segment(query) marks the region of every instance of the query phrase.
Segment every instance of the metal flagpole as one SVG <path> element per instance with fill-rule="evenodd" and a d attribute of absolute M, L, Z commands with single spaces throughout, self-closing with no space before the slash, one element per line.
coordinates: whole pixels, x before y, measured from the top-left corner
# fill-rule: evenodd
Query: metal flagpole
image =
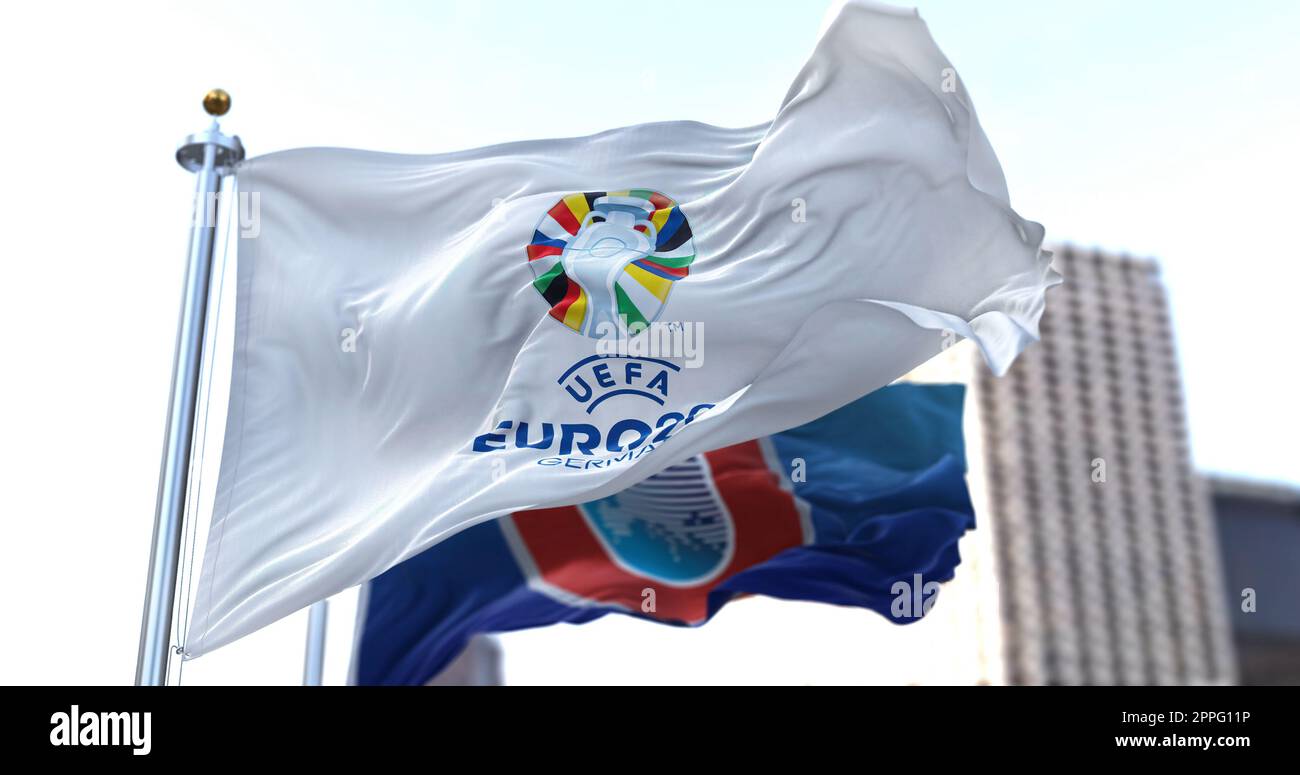
<path fill-rule="evenodd" d="M 328 600 L 322 600 L 313 604 L 309 610 L 306 649 L 304 663 L 303 686 L 322 686 L 324 652 L 328 609 Z"/>
<path fill-rule="evenodd" d="M 221 134 L 217 119 L 230 108 L 230 96 L 222 90 L 213 90 L 206 95 L 202 104 L 213 120 L 208 130 L 187 137 L 175 152 L 178 164 L 197 175 L 194 213 L 176 346 L 157 501 L 136 676 L 137 685 L 166 685 L 172 649 L 170 638 L 184 520 L 204 336 L 216 230 L 217 196 L 222 180 L 245 155 L 239 138 Z"/>

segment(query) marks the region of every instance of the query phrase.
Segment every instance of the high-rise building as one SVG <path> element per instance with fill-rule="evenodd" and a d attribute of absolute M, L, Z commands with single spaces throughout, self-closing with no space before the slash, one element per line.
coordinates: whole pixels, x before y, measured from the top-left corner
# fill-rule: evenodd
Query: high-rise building
<path fill-rule="evenodd" d="M 1055 264 L 1068 280 L 1054 292 L 1042 322 L 1042 339 L 999 381 L 982 370 L 978 382 L 978 411 L 983 418 L 990 508 L 996 527 L 1009 681 L 1022 683 L 1195 683 L 1231 681 L 1233 666 L 1216 535 L 1204 483 L 1192 469 L 1182 390 L 1164 287 L 1154 263 L 1065 249 L 1058 251 Z"/>
<path fill-rule="evenodd" d="M 1192 469 L 1183 396 L 1165 293 L 1155 263 L 1066 248 L 1058 250 L 1053 263 L 1067 282 L 1050 292 L 1039 343 L 1025 351 L 1004 378 L 994 378 L 963 345 L 918 370 L 914 378 L 964 381 L 972 387 L 967 401 L 970 478 L 984 537 L 963 546 L 972 570 L 949 585 L 957 589 L 975 586 L 982 606 L 999 610 L 982 628 L 964 633 L 985 651 L 998 647 L 1003 658 L 972 678 L 981 681 L 1027 684 L 1144 684 L 1233 682 L 1235 670 L 1216 530 L 1204 482 Z"/>

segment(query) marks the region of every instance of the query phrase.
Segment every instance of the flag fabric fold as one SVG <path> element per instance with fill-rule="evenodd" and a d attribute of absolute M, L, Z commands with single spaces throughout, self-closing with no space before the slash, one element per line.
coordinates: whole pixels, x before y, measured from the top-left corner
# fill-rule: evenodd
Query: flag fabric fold
<path fill-rule="evenodd" d="M 678 122 L 634 126 L 584 138 L 522 142 L 427 157 L 309 148 L 248 160 L 236 172 L 240 193 L 260 197 L 259 233 L 239 240 L 235 346 L 221 470 L 185 649 L 196 657 L 329 595 L 369 579 L 472 525 L 508 514 L 599 500 L 692 457 L 809 422 L 889 383 L 961 336 L 974 338 L 996 372 L 1036 337 L 1046 289 L 1057 281 L 1041 248 L 1043 229 L 1012 211 L 1000 168 L 964 89 L 916 14 L 852 2 L 834 16 L 770 124 L 741 130 Z"/>
<path fill-rule="evenodd" d="M 962 432 L 963 386 L 898 384 L 881 389 L 814 422 L 673 466 L 610 498 L 576 507 L 519 513 L 473 527 L 390 569 L 365 587 L 353 668 L 354 683 L 424 685 L 450 663 L 474 635 L 562 623 L 584 623 L 616 611 L 667 624 L 701 625 L 730 600 L 748 594 L 866 607 L 901 625 L 919 620 L 935 602 L 938 584 L 951 579 L 960 560 L 956 542 L 975 522 L 966 486 Z M 701 464 L 713 491 L 703 507 L 689 498 Z M 665 510 L 656 504 L 689 504 Z"/>

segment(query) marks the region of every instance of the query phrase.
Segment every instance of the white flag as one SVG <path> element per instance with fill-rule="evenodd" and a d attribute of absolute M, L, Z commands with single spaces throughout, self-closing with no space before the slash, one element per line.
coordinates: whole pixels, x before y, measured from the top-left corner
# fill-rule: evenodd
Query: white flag
<path fill-rule="evenodd" d="M 769 126 L 735 130 L 684 122 L 634 126 L 585 138 L 516 143 L 430 157 L 319 149 L 275 153 L 239 167 L 239 191 L 261 195 L 260 232 L 239 242 L 236 342 L 221 474 L 186 650 L 197 656 L 374 575 L 471 525 L 509 512 L 585 502 L 613 493 L 685 457 L 803 424 L 892 381 L 961 336 L 974 339 L 999 373 L 1036 336 L 1046 288 L 1058 281 L 1040 247 L 1043 229 L 1013 213 L 999 165 L 954 72 L 914 13 L 850 3 L 829 26 Z"/>

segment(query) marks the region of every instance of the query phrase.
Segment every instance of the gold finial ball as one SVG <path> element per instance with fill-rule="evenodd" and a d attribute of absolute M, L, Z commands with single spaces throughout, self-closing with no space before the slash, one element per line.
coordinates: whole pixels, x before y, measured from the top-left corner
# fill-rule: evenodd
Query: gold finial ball
<path fill-rule="evenodd" d="M 223 116 L 229 111 L 231 104 L 231 97 L 227 91 L 220 89 L 213 89 L 204 96 L 203 103 L 204 109 L 209 115 L 216 116 Z"/>

